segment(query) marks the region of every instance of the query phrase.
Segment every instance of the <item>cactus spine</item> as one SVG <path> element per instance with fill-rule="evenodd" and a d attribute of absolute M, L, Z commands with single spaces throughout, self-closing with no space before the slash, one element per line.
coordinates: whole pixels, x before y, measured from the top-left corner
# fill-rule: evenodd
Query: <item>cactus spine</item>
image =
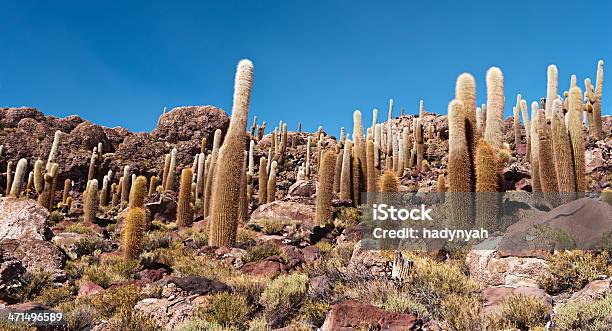
<path fill-rule="evenodd" d="M 551 132 L 543 113 L 540 113 L 538 134 L 539 144 L 539 173 L 542 192 L 559 192 L 555 167 L 552 145 Z M 550 195 L 549 199 L 554 206 L 558 206 L 558 202 L 556 196 Z M 551 103 L 550 108 L 551 116 L 554 116 L 553 107 Z"/>
<path fill-rule="evenodd" d="M 179 192 L 177 208 L 177 217 L 176 221 L 178 226 L 183 227 L 190 226 L 192 222 L 191 194 L 191 188 L 193 172 L 191 168 L 186 168 L 182 170 L 180 180 Z"/>
<path fill-rule="evenodd" d="M 39 159 L 35 162 L 34 167 L 34 186 L 37 193 L 40 194 L 42 193 L 44 186 L 44 178 L 43 165 L 43 161 Z"/>
<path fill-rule="evenodd" d="M 520 96 L 521 95 L 517 96 L 517 104 L 513 109 L 513 119 L 514 139 L 515 151 L 518 150 L 518 146 L 520 145 L 522 136 L 521 134 L 520 113 Z"/>
<path fill-rule="evenodd" d="M 498 171 L 498 163 L 496 150 L 490 145 L 486 139 L 481 139 L 476 152 L 476 192 L 478 192 L 477 200 L 476 213 L 477 221 L 476 225 L 483 228 L 488 229 L 495 224 L 498 217 L 499 207 L 496 194 L 499 188 L 498 183 L 499 178 Z M 488 122 L 487 126 L 492 123 Z"/>
<path fill-rule="evenodd" d="M 209 246 L 230 246 L 234 244 L 236 235 L 238 212 L 236 204 L 240 190 L 241 169 L 244 161 L 244 138 L 248 117 L 248 111 L 253 79 L 253 64 L 248 60 L 241 60 L 238 65 L 235 81 L 234 95 L 232 115 L 224 143 L 217 160 L 223 166 L 216 169 L 214 175 L 218 179 L 213 187 L 213 197 L 211 205 Z"/>
<path fill-rule="evenodd" d="M 375 192 L 377 187 L 377 182 L 376 169 L 374 165 L 374 154 L 375 152 L 374 143 L 371 139 L 367 141 L 366 152 L 367 167 L 366 165 L 367 172 L 367 192 Z"/>
<path fill-rule="evenodd" d="M 146 229 L 147 215 L 146 210 L 141 207 L 137 207 L 133 208 L 129 208 L 123 226 L 121 236 L 123 257 L 127 260 L 136 259 L 142 250 L 143 240 L 143 236 Z"/>
<path fill-rule="evenodd" d="M 48 172 L 57 155 L 60 140 L 62 132 L 58 130 L 58 131 L 55 132 L 54 137 L 46 166 L 46 169 Z"/>
<path fill-rule="evenodd" d="M 469 157 L 467 140 L 465 128 L 467 122 L 464 116 L 465 108 L 461 102 L 457 100 L 452 100 L 448 107 L 449 135 L 449 151 L 448 166 L 449 196 L 449 208 L 450 218 L 454 224 L 470 224 L 471 216 L 471 196 L 464 194 L 472 191 L 472 185 L 474 173 L 470 172 L 472 164 Z"/>
<path fill-rule="evenodd" d="M 336 155 L 333 150 L 329 150 L 324 153 L 321 163 L 319 178 L 319 187 L 317 192 L 316 209 L 316 223 L 323 227 L 331 218 L 332 214 L 332 208 L 331 204 L 333 195 L 334 173 L 334 169 L 336 161 Z"/>
<path fill-rule="evenodd" d="M 539 127 L 539 112 L 538 103 L 534 101 L 531 106 L 532 108 L 531 128 L 530 126 L 531 134 L 531 154 L 530 158 L 531 168 L 531 177 L 532 191 L 537 192 L 541 191 L 540 179 L 539 170 L 539 143 L 538 132 L 537 128 Z"/>
<path fill-rule="evenodd" d="M 64 183 L 64 187 L 62 197 L 62 204 L 64 204 L 65 206 L 67 198 L 70 196 L 70 191 L 72 187 L 72 181 L 69 179 L 65 179 Z"/>
<path fill-rule="evenodd" d="M 568 129 L 572 147 L 574 170 L 574 176 L 576 183 L 576 192 L 586 192 L 587 186 L 585 171 L 585 150 L 582 126 L 582 93 L 579 87 L 570 88 L 569 97 Z"/>
<path fill-rule="evenodd" d="M 14 177 L 10 191 L 10 195 L 14 197 L 20 197 L 21 191 L 23 184 L 27 166 L 27 161 L 24 157 L 18 161 L 15 172 Z"/>
<path fill-rule="evenodd" d="M 525 153 L 527 161 L 530 162 L 531 146 L 531 139 L 530 124 L 528 112 L 527 105 L 526 101 L 523 99 L 521 99 L 520 104 L 521 112 L 524 125 L 525 129 L 526 141 L 526 153 Z"/>

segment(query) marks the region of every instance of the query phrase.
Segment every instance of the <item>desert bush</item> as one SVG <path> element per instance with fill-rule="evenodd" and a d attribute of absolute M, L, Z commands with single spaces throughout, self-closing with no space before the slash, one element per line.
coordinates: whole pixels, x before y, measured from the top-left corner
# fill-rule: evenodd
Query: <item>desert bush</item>
<path fill-rule="evenodd" d="M 64 228 L 64 232 L 82 234 L 92 235 L 96 235 L 95 231 L 91 228 L 84 225 L 80 223 L 74 223 L 69 225 Z"/>
<path fill-rule="evenodd" d="M 57 211 L 52 211 L 54 212 L 51 212 L 48 218 L 48 224 L 51 226 L 61 222 L 64 220 L 64 216 L 61 212 Z"/>
<path fill-rule="evenodd" d="M 0 330 L 7 331 L 35 331 L 38 329 L 34 326 L 30 326 L 26 323 L 20 322 L 13 322 L 3 318 L 4 319 L 0 319 Z"/>
<path fill-rule="evenodd" d="M 298 313 L 298 321 L 306 323 L 316 326 L 320 326 L 324 323 L 326 315 L 329 310 L 331 306 L 330 303 L 324 301 L 310 300 L 306 300 L 301 307 Z"/>
<path fill-rule="evenodd" d="M 85 270 L 90 266 L 98 262 L 97 257 L 93 256 L 82 256 L 78 259 L 74 260 L 68 260 L 65 265 L 64 270 L 70 279 L 76 279 L 81 278 Z"/>
<path fill-rule="evenodd" d="M 450 330 L 456 331 L 471 330 L 482 330 L 482 321 L 480 316 L 481 312 L 481 302 L 478 298 L 474 297 L 465 298 L 457 295 L 451 294 L 442 301 L 442 313 L 445 325 Z"/>
<path fill-rule="evenodd" d="M 361 220 L 361 216 L 360 212 L 358 208 L 350 207 L 343 207 L 338 209 L 333 213 L 334 225 L 335 227 L 343 229 L 355 226 L 359 224 Z"/>
<path fill-rule="evenodd" d="M 178 228 L 175 222 L 166 223 L 162 221 L 158 220 L 153 220 L 150 226 L 150 230 L 154 231 L 157 230 L 167 232 L 175 230 Z"/>
<path fill-rule="evenodd" d="M 271 256 L 277 256 L 284 257 L 284 253 L 281 248 L 274 244 L 270 243 L 265 243 L 260 245 L 254 246 L 247 248 L 246 252 L 241 258 L 244 263 L 254 262 L 255 261 L 259 261 Z"/>
<path fill-rule="evenodd" d="M 272 326 L 280 324 L 297 311 L 305 296 L 307 288 L 308 276 L 300 273 L 295 273 L 287 275 L 281 275 L 270 281 L 260 298 L 260 302 L 264 307 L 264 314 Z"/>
<path fill-rule="evenodd" d="M 520 295 L 514 295 L 504 300 L 501 305 L 501 319 L 506 322 L 521 330 L 528 330 L 535 327 L 541 327 L 545 325 L 548 317 L 548 308 L 542 303 L 541 299 L 518 294 Z"/>
<path fill-rule="evenodd" d="M 256 318 L 255 318 L 250 321 L 248 331 L 270 331 L 271 329 L 268 325 L 267 320 L 263 317 L 258 317 Z"/>
<path fill-rule="evenodd" d="M 244 295 L 251 303 L 255 303 L 259 301 L 259 297 L 264 290 L 267 284 L 268 278 L 262 277 L 255 277 L 238 273 L 224 278 L 223 281 L 232 288 L 233 292 Z"/>
<path fill-rule="evenodd" d="M 225 262 L 213 259 L 206 256 L 193 256 L 185 255 L 178 258 L 173 266 L 176 273 L 180 276 L 201 276 L 216 280 L 223 281 L 239 274 L 241 274 L 233 268 L 233 266 Z"/>
<path fill-rule="evenodd" d="M 596 331 L 601 331 L 612 330 L 612 293 L 608 293 L 605 297 L 595 300 L 580 300 L 565 304 L 559 306 L 553 320 L 553 324 L 557 329 L 562 331 L 573 330 Z"/>
<path fill-rule="evenodd" d="M 72 299 L 75 292 L 75 287 L 68 285 L 57 287 L 49 286 L 44 288 L 40 293 L 34 300 L 35 301 L 43 304 L 48 307 L 52 308 L 64 302 L 68 301 Z"/>
<path fill-rule="evenodd" d="M 52 285 L 52 275 L 48 272 L 41 268 L 37 269 L 37 270 L 25 273 L 22 279 L 24 286 L 17 289 L 14 295 L 19 301 L 28 301 L 32 299 L 38 295 L 46 288 Z"/>
<path fill-rule="evenodd" d="M 152 231 L 147 233 L 144 240 L 143 246 L 143 250 L 146 252 L 152 251 L 159 248 L 169 248 L 172 242 L 172 239 L 169 234 L 163 231 L 158 230 L 156 231 Z"/>
<path fill-rule="evenodd" d="M 563 251 L 556 254 L 551 257 L 548 262 L 550 274 L 546 277 L 540 278 L 540 284 L 548 293 L 555 294 L 567 291 L 575 291 L 581 289 L 598 275 L 607 272 L 607 262 L 608 256 L 606 252 L 599 255 L 595 255 L 589 252 L 578 250 L 572 251 Z"/>
<path fill-rule="evenodd" d="M 256 244 L 257 240 L 257 232 L 246 228 L 239 228 L 237 232 L 237 236 L 236 240 L 237 244 L 238 244 L 244 247 L 248 247 L 253 246 Z"/>
<path fill-rule="evenodd" d="M 187 253 L 184 248 L 183 243 L 174 241 L 170 245 L 170 247 L 164 248 L 158 248 L 153 250 L 149 252 L 142 253 L 140 257 L 143 264 L 159 263 L 172 266 L 179 260 L 183 258 Z"/>
<path fill-rule="evenodd" d="M 86 267 L 83 272 L 83 278 L 93 282 L 104 288 L 108 288 L 110 285 L 125 282 L 134 278 L 134 275 L 138 270 L 140 266 L 138 261 L 124 259 L 119 256 L 113 255 L 106 255 L 100 259 L 99 264 Z"/>
<path fill-rule="evenodd" d="M 248 320 L 253 308 L 248 302 L 247 298 L 240 294 L 234 293 L 223 292 L 206 297 L 204 301 L 197 309 L 196 316 L 201 319 L 218 324 L 224 327 L 233 327 L 241 329 L 243 328 Z"/>
<path fill-rule="evenodd" d="M 224 327 L 216 323 L 211 322 L 201 319 L 198 318 L 186 320 L 178 325 L 172 330 L 176 331 L 237 331 L 237 329 Z"/>
<path fill-rule="evenodd" d="M 280 234 L 282 233 L 285 226 L 285 224 L 283 221 L 277 220 L 264 219 L 260 221 L 260 222 L 263 232 L 269 235 L 275 235 Z"/>

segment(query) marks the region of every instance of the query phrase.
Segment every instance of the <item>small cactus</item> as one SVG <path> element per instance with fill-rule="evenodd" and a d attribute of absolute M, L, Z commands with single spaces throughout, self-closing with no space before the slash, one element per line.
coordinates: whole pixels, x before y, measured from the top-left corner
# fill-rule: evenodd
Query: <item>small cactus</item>
<path fill-rule="evenodd" d="M 70 191 L 72 188 L 72 180 L 68 179 L 65 179 L 64 183 L 64 187 L 62 197 L 62 204 L 66 204 L 66 201 L 67 199 L 70 195 Z"/>
<path fill-rule="evenodd" d="M 342 169 L 340 179 L 340 199 L 347 200 L 351 199 L 352 193 L 351 177 L 352 163 L 352 142 L 346 139 L 343 154 Z"/>
<path fill-rule="evenodd" d="M 400 182 L 398 176 L 394 173 L 390 171 L 386 171 L 380 176 L 379 181 L 379 185 L 378 185 L 380 193 L 381 192 L 399 192 L 399 188 Z"/>
<path fill-rule="evenodd" d="M 267 188 L 268 176 L 266 167 L 267 163 L 266 157 L 261 157 L 260 160 L 258 172 L 258 185 L 259 189 L 258 194 L 258 198 L 259 204 L 265 204 L 267 201 Z"/>
<path fill-rule="evenodd" d="M 124 168 L 123 175 L 121 183 L 121 204 L 122 208 L 125 208 L 128 204 L 130 189 L 131 176 L 130 173 L 130 168 L 127 164 Z"/>
<path fill-rule="evenodd" d="M 367 141 L 366 148 L 366 155 L 367 167 L 366 165 L 367 173 L 367 192 L 375 192 L 377 187 L 377 182 L 376 169 L 374 165 L 374 153 L 375 149 L 374 147 L 374 143 L 371 139 Z"/>
<path fill-rule="evenodd" d="M 152 176 L 150 180 L 149 186 L 148 193 L 149 196 L 154 194 L 156 189 L 158 185 L 158 177 L 156 176 Z"/>
<path fill-rule="evenodd" d="M 552 64 L 548 66 L 547 75 L 547 89 L 545 109 L 546 120 L 548 121 L 552 119 L 552 115 L 553 101 L 557 98 L 558 92 L 558 74 L 557 67 Z M 575 77 L 574 80 L 575 83 Z"/>
<path fill-rule="evenodd" d="M 6 175 L 6 184 L 5 193 L 3 193 L 7 196 L 10 194 L 12 182 L 13 180 L 13 161 L 9 161 L 7 162 Z"/>
<path fill-rule="evenodd" d="M 27 165 L 27 161 L 24 157 L 18 161 L 15 172 L 14 177 L 13 183 L 12 183 L 10 191 L 10 195 L 14 197 L 18 197 L 21 195 L 21 191 L 25 177 Z"/>
<path fill-rule="evenodd" d="M 121 245 L 123 257 L 127 260 L 136 259 L 140 254 L 142 250 L 144 233 L 146 229 L 146 224 L 147 214 L 145 208 L 129 208 L 122 227 L 121 240 Z"/>
<path fill-rule="evenodd" d="M 167 178 L 164 189 L 166 191 L 173 191 L 174 189 L 176 173 L 176 161 L 177 149 L 173 148 L 170 154 L 170 160 L 168 173 Z"/>
<path fill-rule="evenodd" d="M 209 215 L 210 211 L 210 204 L 211 206 L 213 184 L 215 176 L 215 170 L 221 144 L 222 135 L 222 131 L 219 129 L 217 129 L 214 134 L 213 145 L 213 149 L 210 156 L 210 160 L 208 169 L 208 173 L 206 177 L 206 181 L 204 193 L 204 214 L 205 216 Z"/>
<path fill-rule="evenodd" d="M 34 185 L 35 189 L 38 194 L 42 193 L 44 186 L 44 180 L 43 161 L 39 159 L 35 162 L 34 167 Z"/>

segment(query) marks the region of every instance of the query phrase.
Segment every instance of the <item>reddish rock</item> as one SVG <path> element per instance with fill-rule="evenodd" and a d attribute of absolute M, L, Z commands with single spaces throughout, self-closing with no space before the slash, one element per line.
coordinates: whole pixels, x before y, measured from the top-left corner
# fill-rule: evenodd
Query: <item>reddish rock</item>
<path fill-rule="evenodd" d="M 595 280 L 588 283 L 583 289 L 571 295 L 570 301 L 583 300 L 595 300 L 600 298 L 612 290 L 612 279 L 606 279 L 604 280 Z"/>
<path fill-rule="evenodd" d="M 88 280 L 84 280 L 86 281 L 81 281 L 78 292 L 78 297 L 80 297 L 94 295 L 103 291 L 105 290 L 100 286 L 93 282 Z"/>
<path fill-rule="evenodd" d="M 272 256 L 264 260 L 251 262 L 245 264 L 240 270 L 244 273 L 253 276 L 264 276 L 273 277 L 285 271 L 285 266 L 280 258 L 276 256 Z"/>
<path fill-rule="evenodd" d="M 212 138 L 216 129 L 221 129 L 224 133 L 229 125 L 229 118 L 226 113 L 222 110 L 213 106 L 187 106 L 175 108 L 159 117 L 157 128 L 153 130 L 152 136 L 160 141 L 172 143 L 176 143 L 180 141 L 193 141 L 199 143 L 203 137 L 207 137 L 208 146 L 212 147 Z"/>
<path fill-rule="evenodd" d="M 162 280 L 164 285 L 171 284 L 175 285 L 182 290 L 191 294 L 203 295 L 214 294 L 214 293 L 230 291 L 231 289 L 229 286 L 221 282 L 204 277 L 198 276 L 187 276 L 185 277 L 167 277 Z"/>
<path fill-rule="evenodd" d="M 65 279 L 65 272 L 62 270 L 66 260 L 66 255 L 58 248 L 50 242 L 36 239 L 24 239 L 18 240 L 14 239 L 0 240 L 0 253 L 2 256 L 2 260 L 8 260 L 15 259 L 21 261 L 24 267 L 30 272 L 37 272 L 41 269 L 52 274 L 54 279 L 58 281 Z"/>
<path fill-rule="evenodd" d="M 289 187 L 288 194 L 292 196 L 311 197 L 315 195 L 316 191 L 316 185 L 314 181 L 310 180 L 299 180 Z"/>
<path fill-rule="evenodd" d="M 137 277 L 141 280 L 143 280 L 147 282 L 155 282 L 161 279 L 168 274 L 168 270 L 167 270 L 163 268 L 158 268 L 160 269 L 146 269 L 141 271 L 137 273 Z"/>
<path fill-rule="evenodd" d="M 39 205 L 36 201 L 29 199 L 20 199 L 8 197 L 6 198 L 0 198 L 0 240 L 11 239 L 31 239 L 44 240 L 51 237 L 52 233 L 46 225 L 46 221 L 49 216 L 47 209 Z"/>
<path fill-rule="evenodd" d="M 483 312 L 486 314 L 495 314 L 500 312 L 502 302 L 509 297 L 516 295 L 521 295 L 533 297 L 541 300 L 543 304 L 552 310 L 552 298 L 543 290 L 533 287 L 490 287 L 484 289 L 482 292 L 484 300 L 483 307 Z"/>
<path fill-rule="evenodd" d="M 310 245 L 312 246 L 303 247 L 302 252 L 305 262 L 312 262 L 319 258 L 320 257 L 319 248 L 314 245 Z"/>
<path fill-rule="evenodd" d="M 370 330 L 410 330 L 419 328 L 423 324 L 422 320 L 411 314 L 406 314 L 386 311 L 368 304 L 363 304 L 352 300 L 348 300 L 334 305 L 328 313 L 325 321 L 321 329 L 323 331 L 343 331 L 354 330 L 366 326 Z"/>
<path fill-rule="evenodd" d="M 44 114 L 38 110 L 34 108 L 28 107 L 19 107 L 15 108 L 0 108 L 0 127 L 8 127 L 15 128 L 21 119 L 27 118 L 31 118 L 35 120 L 39 121 L 44 119 Z"/>
<path fill-rule="evenodd" d="M 289 201 L 280 201 L 278 200 L 267 204 L 261 205 L 252 213 L 250 222 L 257 223 L 263 220 L 266 220 L 282 222 L 293 222 L 297 221 L 301 226 L 311 230 L 315 225 L 315 207 L 311 205 L 300 204 L 300 203 Z"/>

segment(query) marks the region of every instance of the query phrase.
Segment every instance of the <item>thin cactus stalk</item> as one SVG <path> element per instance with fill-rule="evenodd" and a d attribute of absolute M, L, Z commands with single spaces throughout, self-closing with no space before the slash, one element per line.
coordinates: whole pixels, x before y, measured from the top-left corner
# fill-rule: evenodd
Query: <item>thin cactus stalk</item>
<path fill-rule="evenodd" d="M 340 135 L 339 141 L 344 144 L 345 138 L 345 129 L 346 128 L 342 127 L 341 126 Z"/>
<path fill-rule="evenodd" d="M 361 193 L 362 189 L 361 182 L 364 175 L 361 171 L 362 169 L 361 163 L 360 159 L 355 156 L 355 150 L 353 147 L 352 168 L 352 200 L 355 207 L 361 203 Z"/>
<path fill-rule="evenodd" d="M 276 190 L 277 162 L 273 161 L 271 165 L 270 173 L 268 177 L 267 186 L 267 198 L 266 203 L 270 203 L 276 200 Z"/>
<path fill-rule="evenodd" d="M 54 137 L 49 155 L 45 169 L 46 169 L 48 172 L 51 166 L 51 165 L 55 160 L 57 156 L 60 140 L 62 134 L 63 133 L 59 130 L 55 132 Z"/>
<path fill-rule="evenodd" d="M 35 162 L 34 167 L 34 187 L 37 193 L 38 194 L 42 193 L 44 186 L 44 180 L 43 161 L 39 159 Z"/>
<path fill-rule="evenodd" d="M 94 148 L 92 154 L 90 158 L 90 162 L 88 172 L 88 181 L 94 179 L 96 175 L 96 168 L 98 156 L 97 153 L 97 148 Z"/>
<path fill-rule="evenodd" d="M 118 205 L 120 198 L 119 189 L 117 184 L 115 183 L 114 182 L 111 186 L 111 205 L 112 207 L 116 207 Z"/>
<path fill-rule="evenodd" d="M 222 135 L 222 131 L 219 129 L 217 129 L 214 134 L 213 145 L 213 149 L 211 153 L 208 172 L 206 178 L 206 184 L 204 192 L 204 215 L 207 216 L 210 214 L 210 208 L 212 197 L 212 192 L 215 175 L 216 166 L 220 148 L 221 144 Z"/>
<path fill-rule="evenodd" d="M 10 191 L 10 195 L 14 197 L 18 197 L 21 195 L 21 191 L 25 177 L 27 165 L 27 161 L 24 157 L 18 161 L 15 172 L 14 177 L 13 183 L 12 183 Z"/>
<path fill-rule="evenodd" d="M 68 179 L 65 179 L 64 184 L 63 192 L 62 197 L 62 204 L 66 204 L 66 201 L 67 199 L 70 195 L 70 191 L 72 188 L 72 180 Z"/>
<path fill-rule="evenodd" d="M 193 216 L 191 204 L 191 189 L 192 179 L 193 173 L 191 168 L 184 168 L 181 173 L 179 191 L 177 207 L 177 219 L 176 217 L 177 226 L 182 227 L 186 227 L 191 225 L 193 220 Z"/>
<path fill-rule="evenodd" d="M 258 198 L 259 204 L 265 204 L 267 201 L 267 189 L 268 175 L 266 167 L 267 161 L 266 157 L 261 157 L 260 160 L 258 174 L 258 185 L 259 189 L 258 194 Z"/>
<path fill-rule="evenodd" d="M 517 151 L 519 146 L 521 143 L 522 136 L 521 132 L 520 115 L 520 100 L 517 100 L 517 106 L 513 107 L 513 121 L 514 141 L 515 151 Z"/>
<path fill-rule="evenodd" d="M 308 178 L 310 175 L 311 154 L 311 137 L 310 135 L 307 139 L 306 151 L 305 176 Z"/>
<path fill-rule="evenodd" d="M 541 187 L 543 193 L 559 192 L 556 172 L 554 160 L 554 155 L 551 136 L 551 131 L 546 119 L 544 113 L 540 113 L 538 134 L 539 142 L 539 171 Z M 559 203 L 557 194 L 547 194 L 547 199 L 555 208 Z M 550 108 L 551 116 L 554 116 L 554 112 L 551 103 Z"/>
<path fill-rule="evenodd" d="M 244 160 L 243 165 L 240 182 L 240 193 L 238 201 L 238 220 L 241 222 L 246 223 L 248 222 L 249 206 L 249 202 L 247 189 L 248 183 L 248 152 L 244 151 Z"/>
<path fill-rule="evenodd" d="M 164 165 L 162 177 L 162 184 L 160 184 L 164 187 L 166 186 L 167 178 L 168 180 L 168 175 L 170 167 L 170 162 L 171 156 L 170 154 L 166 154 L 164 160 Z"/>
<path fill-rule="evenodd" d="M 122 208 L 124 208 L 128 205 L 129 199 L 131 177 L 130 172 L 130 166 L 126 165 L 123 170 L 123 175 L 121 183 L 121 204 Z"/>
<path fill-rule="evenodd" d="M 88 181 L 87 190 L 86 188 L 83 207 L 83 217 L 84 223 L 88 225 L 93 223 L 95 220 L 98 204 L 98 181 L 95 179 Z"/>
<path fill-rule="evenodd" d="M 173 191 L 174 189 L 176 173 L 176 159 L 177 149 L 173 148 L 171 152 L 171 154 L 168 173 L 168 177 L 166 181 L 164 189 L 166 190 L 164 191 Z"/>
<path fill-rule="evenodd" d="M 109 180 L 107 175 L 104 175 L 102 183 L 102 187 L 100 191 L 99 206 L 103 207 L 107 206 L 108 198 L 108 184 Z M 66 183 L 65 181 L 64 190 L 64 194 L 66 194 Z M 65 199 L 64 198 L 63 203 L 65 203 Z"/>
<path fill-rule="evenodd" d="M 487 72 L 486 78 L 487 92 L 487 110 L 486 127 L 484 136 L 490 146 L 496 150 L 502 149 L 503 139 L 502 125 L 504 108 L 504 79 L 501 70 L 496 67 L 492 67 Z"/>
<path fill-rule="evenodd" d="M 6 175 L 6 181 L 5 196 L 7 196 L 10 194 L 12 182 L 13 182 L 13 170 L 14 164 L 12 160 L 7 162 Z"/>
<path fill-rule="evenodd" d="M 321 163 L 319 178 L 320 183 L 317 191 L 316 210 L 316 221 L 318 225 L 323 226 L 331 219 L 332 213 L 332 206 L 331 204 L 333 196 L 334 173 L 334 169 L 336 161 L 336 155 L 333 150 L 329 150 L 324 153 Z"/>
<path fill-rule="evenodd" d="M 375 150 L 374 143 L 371 139 L 367 141 L 366 149 L 367 171 L 367 186 L 366 192 L 375 192 L 377 187 L 377 176 L 376 169 L 374 164 L 375 154 Z"/>
<path fill-rule="evenodd" d="M 196 184 L 195 191 L 195 197 L 194 195 L 195 200 L 197 200 L 201 198 L 204 185 L 204 173 L 206 160 L 206 156 L 203 152 L 198 155 L 197 168 Z"/>
<path fill-rule="evenodd" d="M 539 139 L 538 132 L 537 128 L 539 127 L 539 112 L 538 103 L 534 101 L 531 106 L 532 106 L 531 131 L 531 152 L 530 156 L 531 170 L 531 183 L 533 192 L 541 192 L 540 178 L 539 169 Z"/>
<path fill-rule="evenodd" d="M 443 174 L 439 174 L 437 180 L 436 188 L 437 188 L 439 202 L 444 203 L 445 201 L 445 194 L 447 190 L 446 185 L 445 178 Z"/>
<path fill-rule="evenodd" d="M 342 171 L 343 161 L 344 150 L 339 148 L 340 145 L 337 145 L 338 149 L 338 152 L 336 158 L 334 177 L 334 184 L 333 189 L 334 193 L 339 193 L 340 191 L 341 175 Z"/>
<path fill-rule="evenodd" d="M 596 101 L 593 105 L 593 120 L 595 124 L 595 138 L 598 140 L 602 138 L 603 130 L 601 113 L 602 97 L 603 88 L 604 70 L 603 72 L 604 61 L 599 59 L 597 66 L 596 82 L 595 91 L 595 97 Z"/>
<path fill-rule="evenodd" d="M 232 115 L 227 133 L 224 141 L 223 148 L 219 153 L 218 164 L 223 166 L 216 169 L 214 175 L 217 179 L 214 184 L 210 212 L 210 227 L 209 246 L 230 246 L 235 243 L 237 226 L 238 213 L 236 202 L 239 198 L 240 190 L 241 169 L 244 161 L 244 139 L 248 118 L 248 114 L 253 78 L 253 64 L 248 60 L 241 60 L 238 65 L 235 81 Z"/>
<path fill-rule="evenodd" d="M 526 100 L 522 99 L 521 98 L 520 105 L 522 118 L 524 125 L 525 129 L 526 143 L 526 153 L 525 151 L 526 159 L 529 163 L 530 161 L 531 147 L 531 139 L 530 124 L 527 106 Z"/>
<path fill-rule="evenodd" d="M 378 111 L 378 109 L 374 108 L 372 112 L 372 122 L 371 129 L 373 133 L 375 132 L 375 128 L 377 123 Z"/>
<path fill-rule="evenodd" d="M 352 142 L 346 139 L 343 154 L 342 169 L 340 179 L 340 199 L 346 200 L 350 200 L 352 195 L 351 175 L 352 165 Z"/>
<path fill-rule="evenodd" d="M 423 119 L 425 115 L 424 102 L 425 101 L 421 100 L 419 102 L 419 118 Z"/>
<path fill-rule="evenodd" d="M 30 192 L 31 194 L 34 183 L 34 172 L 32 171 L 30 171 L 28 177 L 28 179 L 26 187 L 26 195 L 30 195 Z"/>
<path fill-rule="evenodd" d="M 148 193 L 149 196 L 154 194 L 158 185 L 158 177 L 156 176 L 152 176 L 150 180 L 149 186 Z"/>
<path fill-rule="evenodd" d="M 546 120 L 548 121 L 552 119 L 552 113 L 553 101 L 557 98 L 558 92 L 558 71 L 555 65 L 552 64 L 548 66 L 547 75 L 547 89 L 545 109 Z"/>
<path fill-rule="evenodd" d="M 568 129 L 572 147 L 573 160 L 574 166 L 574 176 L 576 183 L 576 192 L 586 192 L 587 188 L 587 184 L 585 170 L 585 150 L 582 126 L 582 93 L 579 87 L 573 87 L 569 93 L 569 98 Z"/>
<path fill-rule="evenodd" d="M 415 145 L 416 149 L 416 164 L 419 168 L 421 164 L 424 159 L 424 147 L 423 130 L 422 119 L 418 118 L 415 123 L 414 136 Z"/>

